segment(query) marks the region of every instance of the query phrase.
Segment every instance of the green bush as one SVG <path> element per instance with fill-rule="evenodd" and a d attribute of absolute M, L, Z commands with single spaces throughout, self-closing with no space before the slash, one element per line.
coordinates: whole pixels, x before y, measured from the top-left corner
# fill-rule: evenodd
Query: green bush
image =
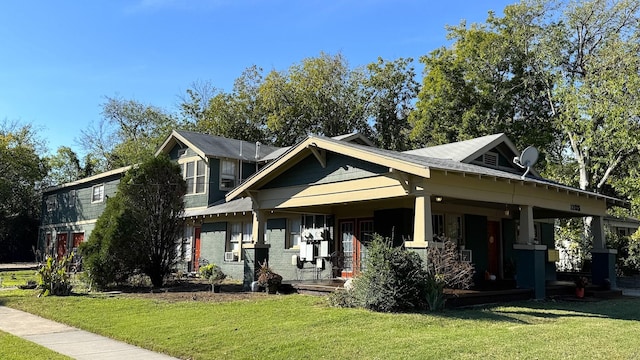
<path fill-rule="evenodd" d="M 450 240 L 445 240 L 443 244 L 442 248 L 430 248 L 428 253 L 427 280 L 425 283 L 427 297 L 426 298 L 429 310 L 434 311 L 439 311 L 443 309 L 446 301 L 444 293 L 444 288 L 459 289 L 469 289 L 473 284 L 474 267 L 471 263 L 461 261 L 459 252 L 456 244 Z"/>
<path fill-rule="evenodd" d="M 411 310 L 424 308 L 425 302 L 425 283 L 427 274 L 422 261 L 417 253 L 398 247 L 393 247 L 390 240 L 386 240 L 375 234 L 372 242 L 367 246 L 366 269 L 354 280 L 352 293 L 354 298 L 353 304 L 372 310 L 382 312 L 390 312 Z"/>
<path fill-rule="evenodd" d="M 67 267 L 72 256 L 65 256 L 59 261 L 50 256 L 47 256 L 44 265 L 37 271 L 40 279 L 39 287 L 41 291 L 39 296 L 48 296 L 52 295 L 57 296 L 66 296 L 71 294 L 72 287 L 70 279 L 70 275 L 67 270 Z"/>

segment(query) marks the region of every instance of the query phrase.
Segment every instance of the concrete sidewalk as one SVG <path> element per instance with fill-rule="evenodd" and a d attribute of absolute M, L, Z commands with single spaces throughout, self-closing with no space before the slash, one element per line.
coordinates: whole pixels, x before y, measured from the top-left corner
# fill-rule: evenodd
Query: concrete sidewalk
<path fill-rule="evenodd" d="M 0 330 L 17 336 L 73 358 L 98 360 L 109 359 L 129 359 L 158 360 L 177 359 L 167 355 L 153 352 L 148 350 L 75 328 L 39 317 L 28 313 L 3 306 L 0 306 Z"/>

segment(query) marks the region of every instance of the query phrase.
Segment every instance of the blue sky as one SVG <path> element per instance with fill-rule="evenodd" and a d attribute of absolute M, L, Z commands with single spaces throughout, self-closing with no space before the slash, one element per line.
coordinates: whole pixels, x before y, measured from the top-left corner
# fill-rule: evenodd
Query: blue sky
<path fill-rule="evenodd" d="M 418 58 L 447 43 L 445 26 L 484 21 L 490 9 L 501 15 L 505 6 L 516 1 L 449 0 L 445 1 L 411 0 L 365 0 L 361 1 L 313 0 L 286 1 L 274 0 L 132 0 L 52 1 L 0 1 L 0 119 L 34 124 L 52 152 L 64 144 L 80 152 L 78 142 L 82 141 L 80 130 L 101 119 L 101 106 L 106 96 L 132 99 L 174 112 L 181 96 L 195 81 L 209 81 L 217 88 L 228 91 L 244 69 L 255 64 L 267 70 L 284 70 L 305 58 L 318 56 L 322 51 L 331 54 L 341 53 L 353 68 L 373 62 L 380 56 L 388 60 L 404 57 Z M 416 69 L 421 72 L 422 64 L 416 64 Z"/>

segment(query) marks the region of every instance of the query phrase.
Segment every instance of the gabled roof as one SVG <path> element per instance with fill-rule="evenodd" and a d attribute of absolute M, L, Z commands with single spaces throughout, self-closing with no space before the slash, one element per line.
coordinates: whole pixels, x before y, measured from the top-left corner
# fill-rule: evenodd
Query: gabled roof
<path fill-rule="evenodd" d="M 50 187 L 43 190 L 43 193 L 46 193 L 78 185 L 90 183 L 97 183 L 104 179 L 114 175 L 118 175 L 122 176 L 125 172 L 132 168 L 132 166 L 126 166 L 94 175 L 89 177 L 84 178 L 74 181 Z"/>
<path fill-rule="evenodd" d="M 414 175 L 429 178 L 431 170 L 438 170 L 448 172 L 452 172 L 517 182 L 530 183 L 569 192 L 577 193 L 606 200 L 610 204 L 624 206 L 626 202 L 619 199 L 562 185 L 542 178 L 528 178 L 522 179 L 520 174 L 505 171 L 443 158 L 437 158 L 405 153 L 365 146 L 323 137 L 316 136 L 307 138 L 289 149 L 277 159 L 264 167 L 226 195 L 226 200 L 229 201 L 245 195 L 247 190 L 259 187 L 288 168 L 293 163 L 309 155 L 307 149 L 326 150 L 370 162 Z M 496 138 L 490 141 L 484 141 L 486 148 L 495 142 Z M 505 135 L 499 134 L 498 138 Z"/>
<path fill-rule="evenodd" d="M 260 161 L 267 155 L 280 148 L 261 144 L 211 135 L 181 130 L 174 130 L 156 152 L 156 156 L 163 153 L 168 153 L 177 144 L 189 147 L 200 156 L 204 158 L 210 157 L 235 159 L 249 161 Z M 258 152 L 256 155 L 256 148 L 258 148 Z"/>
<path fill-rule="evenodd" d="M 503 142 L 512 150 L 514 154 L 518 154 L 517 149 L 504 133 L 500 133 L 462 141 L 429 147 L 413 150 L 406 151 L 403 153 L 443 159 L 448 159 L 460 162 L 469 163 L 484 153 L 490 150 Z"/>
<path fill-rule="evenodd" d="M 447 159 L 467 164 L 471 163 L 479 157 L 491 150 L 498 147 L 502 149 L 506 158 L 511 159 L 520 154 L 516 147 L 504 133 L 500 133 L 472 139 L 441 145 L 406 151 L 403 153 L 414 155 L 443 159 Z M 531 169 L 532 174 L 539 178 L 540 176 L 534 169 Z"/>
<path fill-rule="evenodd" d="M 374 146 L 373 142 L 370 139 L 358 132 L 353 132 L 353 133 L 336 136 L 330 138 L 339 141 L 349 142 L 362 145 L 369 146 Z M 286 151 L 292 147 L 284 147 L 286 148 L 281 148 L 273 152 L 262 159 L 264 161 L 269 161 L 274 160 L 286 152 Z"/>

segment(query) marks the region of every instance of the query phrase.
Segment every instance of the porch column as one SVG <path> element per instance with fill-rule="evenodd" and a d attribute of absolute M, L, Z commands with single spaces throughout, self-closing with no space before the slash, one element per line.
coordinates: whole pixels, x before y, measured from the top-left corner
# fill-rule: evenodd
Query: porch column
<path fill-rule="evenodd" d="M 265 216 L 263 211 L 257 210 L 253 210 L 252 238 L 252 242 L 255 244 L 264 244 L 264 239 L 265 235 L 264 231 L 265 225 Z"/>
<path fill-rule="evenodd" d="M 415 197 L 414 214 L 414 228 L 412 241 L 405 245 L 408 247 L 421 247 L 426 248 L 429 242 L 433 240 L 432 214 L 431 209 L 431 200 L 430 195 L 420 191 Z"/>
<path fill-rule="evenodd" d="M 591 226 L 593 242 L 592 257 L 592 282 L 594 285 L 617 287 L 615 268 L 617 249 L 608 249 L 606 246 L 606 239 L 604 229 L 603 217 L 599 216 L 594 216 L 592 220 Z"/>
<path fill-rule="evenodd" d="M 520 213 L 519 236 L 517 242 L 519 244 L 534 244 L 535 232 L 533 217 L 533 207 L 529 205 L 521 205 L 520 208 Z"/>
<path fill-rule="evenodd" d="M 534 243 L 535 235 L 535 231 L 533 219 L 533 207 L 529 205 L 521 205 L 520 211 L 519 235 L 517 241 L 513 246 L 516 259 L 516 264 L 517 286 L 521 288 L 530 288 L 534 290 L 534 297 L 537 299 L 544 299 L 546 295 L 545 266 L 547 247 L 546 245 L 537 245 Z"/>

